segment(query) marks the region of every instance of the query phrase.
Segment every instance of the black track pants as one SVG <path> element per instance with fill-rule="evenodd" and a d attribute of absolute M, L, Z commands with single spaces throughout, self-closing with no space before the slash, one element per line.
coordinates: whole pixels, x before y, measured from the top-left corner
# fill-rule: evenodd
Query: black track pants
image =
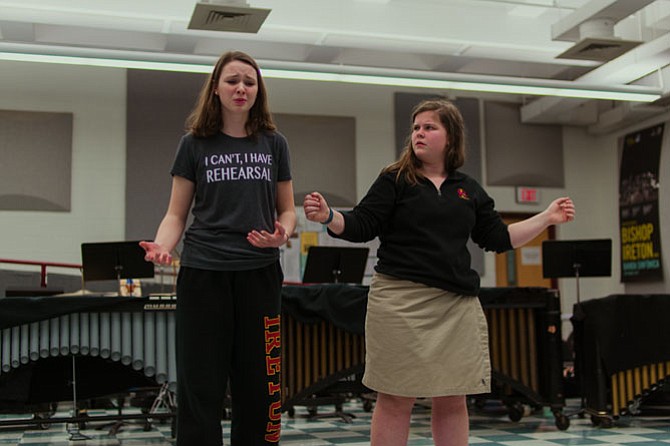
<path fill-rule="evenodd" d="M 231 442 L 233 446 L 278 445 L 281 419 L 279 317 L 283 276 L 278 262 L 262 269 L 243 271 L 209 271 L 184 267 L 180 269 L 177 286 L 177 446 L 222 446 L 221 422 L 225 395 L 229 378 L 232 402 Z"/>

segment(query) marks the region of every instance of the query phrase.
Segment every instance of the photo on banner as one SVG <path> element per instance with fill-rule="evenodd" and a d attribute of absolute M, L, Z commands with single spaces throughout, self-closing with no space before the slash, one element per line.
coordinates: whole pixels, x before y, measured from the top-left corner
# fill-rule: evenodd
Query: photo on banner
<path fill-rule="evenodd" d="M 658 281 L 663 279 L 659 216 L 659 165 L 665 124 L 659 124 L 627 135 L 623 141 L 623 149 L 621 161 L 619 195 L 621 250 L 621 274 L 622 282 Z"/>

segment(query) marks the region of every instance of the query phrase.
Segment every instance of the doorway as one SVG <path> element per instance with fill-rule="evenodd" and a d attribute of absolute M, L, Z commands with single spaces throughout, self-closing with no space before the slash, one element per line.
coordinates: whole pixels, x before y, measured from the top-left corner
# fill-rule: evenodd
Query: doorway
<path fill-rule="evenodd" d="M 553 240 L 555 237 L 555 228 L 552 225 L 524 246 L 501 254 L 496 254 L 496 287 L 540 287 L 551 288 L 555 286 L 551 279 L 544 279 L 542 272 L 542 242 L 545 240 Z M 523 220 L 532 216 L 532 214 L 518 214 L 500 214 L 507 225 Z"/>

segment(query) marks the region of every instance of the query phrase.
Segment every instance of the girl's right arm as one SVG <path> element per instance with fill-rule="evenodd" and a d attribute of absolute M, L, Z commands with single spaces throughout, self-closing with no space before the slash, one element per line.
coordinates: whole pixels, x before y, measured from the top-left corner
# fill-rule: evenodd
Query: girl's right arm
<path fill-rule="evenodd" d="M 306 216 L 308 220 L 326 224 L 331 234 L 352 242 L 368 242 L 380 234 L 383 224 L 388 221 L 394 210 L 397 192 L 396 187 L 396 181 L 394 175 L 380 175 L 370 188 L 364 198 L 350 211 L 343 213 L 330 208 L 324 197 L 319 192 L 314 192 L 306 196 L 303 205 Z M 329 215 L 332 210 L 332 221 Z"/>

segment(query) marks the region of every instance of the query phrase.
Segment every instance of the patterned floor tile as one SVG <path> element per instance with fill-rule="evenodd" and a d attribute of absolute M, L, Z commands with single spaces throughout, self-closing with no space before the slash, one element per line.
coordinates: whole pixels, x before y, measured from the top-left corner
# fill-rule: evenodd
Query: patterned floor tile
<path fill-rule="evenodd" d="M 670 446 L 670 417 L 629 417 L 615 420 L 611 428 L 595 427 L 588 418 L 570 417 L 570 426 L 564 431 L 557 429 L 554 415 L 549 410 L 541 410 L 523 417 L 519 422 L 512 422 L 504 412 L 496 411 L 486 413 L 479 410 L 472 410 L 469 444 L 487 446 Z M 146 431 L 142 422 L 126 421 L 117 432 L 110 432 L 111 425 L 100 422 L 87 422 L 81 430 L 78 425 L 59 423 L 47 424 L 45 430 L 32 426 L 25 428 L 0 428 L 0 446 L 18 445 L 45 446 L 174 446 L 174 440 L 171 436 L 171 425 L 169 421 L 155 422 L 150 425 L 150 430 Z M 365 411 L 361 401 L 353 400 L 345 403 L 343 410 L 354 416 L 348 419 L 336 416 L 310 418 L 306 409 L 297 407 L 293 418 L 284 413 L 282 420 L 282 446 L 356 446 L 369 445 L 371 412 Z M 430 406 L 425 404 L 417 404 L 412 416 L 408 446 L 432 446 L 430 422 Z M 230 420 L 223 420 L 222 425 L 225 445 L 229 445 Z M 66 405 L 53 416 L 66 418 L 69 414 Z M 317 415 L 322 416 L 330 411 L 327 407 L 318 409 Z M 89 412 L 95 415 L 115 414 L 114 411 Z M 71 441 L 78 434 L 88 437 L 84 440 Z M 16 419 L 16 415 L 0 415 L 0 419 L 12 418 Z M 574 409 L 564 413 L 577 413 Z"/>

